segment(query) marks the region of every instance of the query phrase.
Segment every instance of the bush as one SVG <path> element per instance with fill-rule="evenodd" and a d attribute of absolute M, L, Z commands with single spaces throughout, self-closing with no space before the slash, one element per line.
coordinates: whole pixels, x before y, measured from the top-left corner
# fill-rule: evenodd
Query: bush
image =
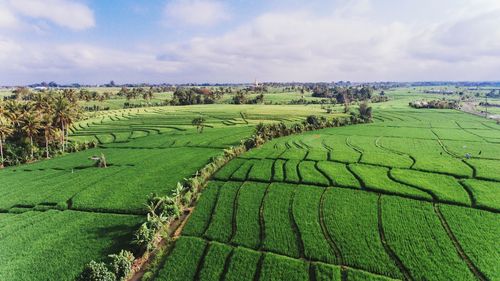
<path fill-rule="evenodd" d="M 110 271 L 109 270 L 103 262 L 97 263 L 99 262 L 92 261 L 91 262 L 87 264 L 84 268 L 84 269 L 80 275 L 77 279 L 77 281 L 115 281 L 116 279 L 115 275 Z"/>
<path fill-rule="evenodd" d="M 117 280 L 125 280 L 127 276 L 131 273 L 133 264 L 134 258 L 133 254 L 130 252 L 125 250 L 121 250 L 119 254 L 108 255 L 112 260 L 111 264 L 110 265 L 112 271 L 115 275 Z"/>
<path fill-rule="evenodd" d="M 153 249 L 154 245 L 155 234 L 155 230 L 150 228 L 147 223 L 143 223 L 135 233 L 134 236 L 133 244 L 137 245 L 140 249 L 142 251 L 149 251 Z"/>

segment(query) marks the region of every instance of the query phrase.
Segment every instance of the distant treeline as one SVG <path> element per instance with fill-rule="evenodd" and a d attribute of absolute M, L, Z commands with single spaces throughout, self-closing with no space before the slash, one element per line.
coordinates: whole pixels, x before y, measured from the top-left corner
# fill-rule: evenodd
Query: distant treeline
<path fill-rule="evenodd" d="M 328 98 L 335 99 L 337 103 L 343 103 L 355 101 L 368 100 L 372 98 L 373 92 L 373 88 L 367 86 L 357 87 L 326 87 L 321 85 L 317 85 L 312 90 L 312 97 Z"/>
<path fill-rule="evenodd" d="M 424 108 L 445 109 L 453 109 L 458 108 L 459 102 L 455 100 L 447 100 L 443 99 L 442 100 L 438 100 L 424 101 L 422 100 L 412 101 L 408 105 L 414 108 Z"/>

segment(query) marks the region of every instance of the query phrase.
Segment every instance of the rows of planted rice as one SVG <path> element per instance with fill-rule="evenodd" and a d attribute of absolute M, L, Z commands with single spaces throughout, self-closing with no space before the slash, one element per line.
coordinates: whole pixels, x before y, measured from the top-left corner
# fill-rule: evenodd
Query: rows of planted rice
<path fill-rule="evenodd" d="M 500 130 L 490 129 L 498 124 L 454 111 L 408 110 L 383 110 L 375 123 L 326 129 L 275 139 L 238 157 L 217 172 L 189 218 L 182 236 L 177 241 L 157 280 L 178 280 L 166 272 L 182 259 L 178 244 L 196 243 L 196 266 L 186 266 L 180 274 L 190 280 L 204 279 L 206 275 L 217 280 L 481 280 L 495 280 L 500 277 L 497 265 L 500 253 L 495 245 L 500 237 L 498 214 L 500 210 L 499 149 L 496 139 L 500 139 Z"/>
<path fill-rule="evenodd" d="M 89 114 L 89 118 L 74 125 L 70 133 L 70 141 L 97 141 L 98 147 L 21 166 L 10 167 L 0 170 L 0 265 L 0 280 L 74 280 L 85 264 L 92 260 L 108 262 L 108 255 L 116 253 L 121 249 L 132 249 L 131 241 L 134 232 L 145 217 L 147 197 L 151 194 L 170 195 L 176 184 L 193 175 L 214 157 L 222 153 L 222 148 L 239 145 L 241 140 L 251 135 L 253 128 L 245 122 L 239 122 L 241 107 L 228 110 L 206 112 L 209 108 L 182 107 L 178 109 L 170 108 L 157 108 L 109 111 Z M 201 230 L 193 230 L 193 235 L 206 235 L 223 241 L 232 239 L 233 232 L 217 226 L 230 223 L 233 215 L 226 216 L 224 209 L 231 207 L 238 192 L 234 192 L 227 200 L 218 200 L 221 211 L 217 211 L 213 221 L 210 225 L 200 218 Z M 191 123 L 192 119 L 201 116 L 206 118 L 205 128 L 201 134 Z M 105 155 L 107 168 L 98 168 L 93 157 Z M 204 279 L 210 279 L 218 270 L 213 269 L 202 274 Z M 215 186 L 213 198 L 217 198 L 219 186 Z M 221 187 L 225 191 L 242 184 L 236 182 L 231 188 Z M 208 207 L 210 215 L 218 202 Z M 213 257 L 219 255 L 214 246 Z M 206 198 L 211 194 L 207 192 L 201 197 Z M 249 193 L 242 192 L 243 198 Z"/>
<path fill-rule="evenodd" d="M 341 267 L 321 262 L 314 262 L 291 258 L 286 256 L 268 252 L 264 253 L 242 247 L 228 245 L 193 237 L 181 237 L 176 241 L 171 253 L 167 258 L 165 263 L 155 280 L 183 280 L 214 280 L 243 281 L 262 280 L 269 281 L 273 280 L 334 281 L 348 280 L 353 281 L 363 280 L 384 281 L 395 280 L 387 277 L 352 268 L 345 268 L 345 278 L 341 277 Z"/>
<path fill-rule="evenodd" d="M 0 280 L 73 280 L 79 275 L 83 265 L 91 259 L 100 259 L 104 256 L 114 253 L 124 248 L 129 248 L 132 237 L 130 230 L 137 227 L 143 220 L 142 216 L 106 214 L 80 212 L 68 210 L 64 211 L 49 210 L 44 212 L 30 211 L 19 214 L 0 214 L 0 245 L 2 254 L 0 256 Z"/>

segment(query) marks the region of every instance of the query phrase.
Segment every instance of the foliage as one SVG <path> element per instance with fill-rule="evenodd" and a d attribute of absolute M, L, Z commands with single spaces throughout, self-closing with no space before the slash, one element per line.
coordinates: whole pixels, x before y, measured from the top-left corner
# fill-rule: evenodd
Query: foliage
<path fill-rule="evenodd" d="M 71 98 L 67 92 L 50 92 L 43 94 L 37 94 L 32 96 L 27 100 L 20 100 L 12 99 L 5 102 L 0 102 L 0 147 L 1 161 L 0 166 L 7 165 L 12 165 L 37 159 L 44 157 L 49 158 L 51 154 L 56 154 L 59 148 L 63 153 L 68 145 L 67 136 L 71 126 L 81 116 L 78 105 L 75 100 Z M 4 144 L 8 143 L 11 148 L 4 152 Z"/>
<path fill-rule="evenodd" d="M 117 280 L 125 280 L 127 276 L 131 273 L 133 264 L 134 258 L 133 254 L 130 252 L 125 250 L 122 250 L 117 254 L 108 255 L 111 259 L 110 267 L 112 272 L 113 272 L 116 277 Z"/>
<path fill-rule="evenodd" d="M 411 101 L 408 105 L 414 108 L 424 108 L 445 109 L 454 109 L 458 107 L 459 106 L 459 102 L 455 100 L 449 100 L 444 99 L 440 100 L 433 100 L 427 101 L 421 100 Z"/>
<path fill-rule="evenodd" d="M 154 246 L 156 231 L 158 227 L 153 226 L 152 228 L 151 225 L 147 223 L 143 223 L 135 233 L 134 238 L 132 242 L 133 244 L 138 246 L 140 251 L 144 252 L 148 252 L 152 250 Z"/>
<path fill-rule="evenodd" d="M 107 268 L 106 264 L 102 262 L 98 263 L 94 261 L 91 261 L 91 262 L 87 264 L 81 274 L 77 279 L 77 281 L 115 281 L 116 279 L 115 275 Z"/>
<path fill-rule="evenodd" d="M 183 105 L 206 104 L 213 104 L 222 97 L 224 93 L 218 90 L 213 91 L 213 90 L 206 88 L 190 88 L 178 87 L 173 94 L 173 98 L 170 102 L 171 105 Z"/>

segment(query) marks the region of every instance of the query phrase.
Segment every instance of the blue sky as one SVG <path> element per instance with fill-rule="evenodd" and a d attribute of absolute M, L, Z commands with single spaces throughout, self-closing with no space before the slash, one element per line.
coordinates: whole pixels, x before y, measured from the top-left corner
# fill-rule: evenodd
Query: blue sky
<path fill-rule="evenodd" d="M 0 85 L 15 85 L 44 81 L 92 83 L 100 84 L 113 80 L 119 83 L 136 82 L 248 82 L 256 78 L 261 81 L 336 81 L 340 80 L 363 81 L 470 80 L 500 80 L 500 1 L 496 0 L 308 0 L 254 0 L 155 0 L 143 1 L 119 0 L 0 0 Z"/>

